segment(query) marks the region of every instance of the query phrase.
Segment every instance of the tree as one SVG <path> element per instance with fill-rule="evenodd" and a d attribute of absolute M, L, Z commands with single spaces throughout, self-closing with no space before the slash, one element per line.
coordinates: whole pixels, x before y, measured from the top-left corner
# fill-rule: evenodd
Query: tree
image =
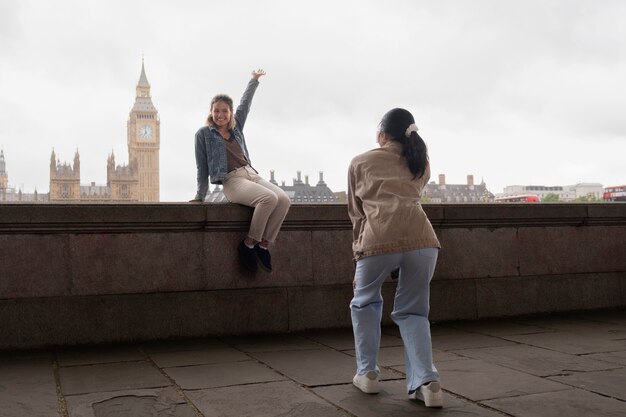
<path fill-rule="evenodd" d="M 544 195 L 541 200 L 541 202 L 559 202 L 559 197 L 557 194 L 553 193 L 549 193 L 549 194 Z"/>
<path fill-rule="evenodd" d="M 588 193 L 587 195 L 576 198 L 576 202 L 600 202 L 603 200 L 602 199 L 597 197 L 594 193 Z"/>

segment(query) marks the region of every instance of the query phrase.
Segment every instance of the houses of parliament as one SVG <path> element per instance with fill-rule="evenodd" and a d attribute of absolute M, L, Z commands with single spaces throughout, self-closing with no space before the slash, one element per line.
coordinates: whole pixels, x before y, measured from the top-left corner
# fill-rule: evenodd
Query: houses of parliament
<path fill-rule="evenodd" d="M 108 155 L 106 167 L 107 173 L 107 185 L 98 185 L 94 182 L 81 185 L 81 172 L 80 153 L 76 150 L 72 163 L 61 162 L 53 148 L 50 158 L 49 175 L 49 193 L 27 193 L 10 186 L 4 152 L 0 148 L 0 203 L 81 203 L 160 202 L 160 192 L 159 154 L 160 146 L 160 121 L 158 112 L 151 99 L 151 88 L 146 75 L 144 64 L 142 59 L 141 73 L 136 88 L 135 101 L 128 118 L 127 127 L 128 164 L 117 165 L 113 152 Z M 321 171 L 319 182 L 315 185 L 309 184 L 308 175 L 303 182 L 299 171 L 298 176 L 294 181 L 293 186 L 280 185 L 288 194 L 293 203 L 313 203 L 322 204 L 343 201 L 334 194 L 325 183 Z M 206 203 L 225 203 L 226 199 L 218 186 L 207 196 Z M 271 171 L 271 182 L 278 185 Z"/>
<path fill-rule="evenodd" d="M 81 184 L 80 169 L 80 156 L 77 149 L 72 164 L 61 163 L 53 148 L 50 160 L 50 183 L 49 194 L 38 194 L 36 190 L 33 194 L 22 193 L 22 190 L 17 191 L 9 186 L 4 153 L 0 150 L 0 202 L 34 202 L 67 203 L 90 202 L 95 203 L 118 202 L 160 202 L 159 171 L 160 128 L 159 114 L 151 100 L 151 90 L 142 60 L 141 74 L 136 89 L 136 97 L 127 122 L 128 164 L 116 165 L 115 156 L 112 151 L 107 160 L 107 185 L 96 185 L 93 181 L 89 184 Z"/>
<path fill-rule="evenodd" d="M 159 113 L 152 102 L 150 87 L 142 60 L 141 74 L 137 85 L 135 102 L 130 112 L 127 125 L 128 164 L 117 166 L 113 152 L 107 156 L 107 185 L 99 186 L 94 183 L 86 185 L 80 183 L 80 154 L 76 151 L 72 165 L 67 163 L 61 164 L 53 149 L 50 161 L 50 181 L 49 202 L 160 202 L 159 187 L 159 168 L 160 126 Z"/>

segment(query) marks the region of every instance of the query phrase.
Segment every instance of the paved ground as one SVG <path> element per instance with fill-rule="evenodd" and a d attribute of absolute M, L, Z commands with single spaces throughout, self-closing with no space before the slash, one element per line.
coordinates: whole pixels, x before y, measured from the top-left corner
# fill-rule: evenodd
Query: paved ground
<path fill-rule="evenodd" d="M 130 345 L 0 354 L 0 417 L 58 416 L 87 417 L 308 416 L 475 416 L 626 416 L 626 309 L 553 316 L 486 321 L 436 324 L 432 327 L 435 359 L 445 389 L 444 408 L 440 410 L 426 409 L 422 404 L 407 400 L 405 393 L 402 343 L 395 328 L 385 328 L 380 357 L 383 380 L 381 394 L 365 395 L 351 385 L 355 367 L 351 330 L 310 332 L 298 334 L 243 338 L 217 338 Z"/>

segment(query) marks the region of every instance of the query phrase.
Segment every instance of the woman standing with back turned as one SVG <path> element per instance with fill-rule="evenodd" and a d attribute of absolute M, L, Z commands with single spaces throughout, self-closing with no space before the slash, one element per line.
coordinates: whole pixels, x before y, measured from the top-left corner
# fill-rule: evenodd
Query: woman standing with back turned
<path fill-rule="evenodd" d="M 275 241 L 290 205 L 290 199 L 281 188 L 262 178 L 251 165 L 243 130 L 250 108 L 252 99 L 259 84 L 259 78 L 266 73 L 262 70 L 254 70 L 237 110 L 233 113 L 233 99 L 223 94 L 215 96 L 211 101 L 210 112 L 205 126 L 198 130 L 195 139 L 195 153 L 197 169 L 197 194 L 191 202 L 203 202 L 208 189 L 208 177 L 215 184 L 223 184 L 223 193 L 230 202 L 255 207 L 248 234 L 239 244 L 238 249 L 240 260 L 251 271 L 257 271 L 257 258 L 263 268 L 268 272 L 272 271 L 271 257 L 267 246 Z"/>
<path fill-rule="evenodd" d="M 422 400 L 427 407 L 441 407 L 443 400 L 438 373 L 432 361 L 432 350 L 429 319 L 429 285 L 433 275 L 440 245 L 432 226 L 420 204 L 421 191 L 430 178 L 429 160 L 426 145 L 419 135 L 412 114 L 405 109 L 395 108 L 385 114 L 380 124 L 377 141 L 381 147 L 356 156 L 349 166 L 348 203 L 349 214 L 353 225 L 353 249 L 356 265 L 354 284 L 354 296 L 350 304 L 356 351 L 357 369 L 353 384 L 365 393 L 379 393 L 377 359 L 381 333 L 380 325 L 383 307 L 381 286 L 393 269 L 400 268 L 392 315 L 393 321 L 398 325 L 404 345 L 408 398 Z"/>

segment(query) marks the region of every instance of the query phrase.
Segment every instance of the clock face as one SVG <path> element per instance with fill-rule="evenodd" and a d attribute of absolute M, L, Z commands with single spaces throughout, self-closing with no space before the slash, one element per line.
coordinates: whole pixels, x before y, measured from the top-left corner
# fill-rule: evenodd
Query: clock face
<path fill-rule="evenodd" d="M 143 139 L 148 139 L 152 138 L 153 132 L 152 128 L 148 125 L 144 125 L 140 127 L 138 133 L 139 133 L 139 137 Z"/>

